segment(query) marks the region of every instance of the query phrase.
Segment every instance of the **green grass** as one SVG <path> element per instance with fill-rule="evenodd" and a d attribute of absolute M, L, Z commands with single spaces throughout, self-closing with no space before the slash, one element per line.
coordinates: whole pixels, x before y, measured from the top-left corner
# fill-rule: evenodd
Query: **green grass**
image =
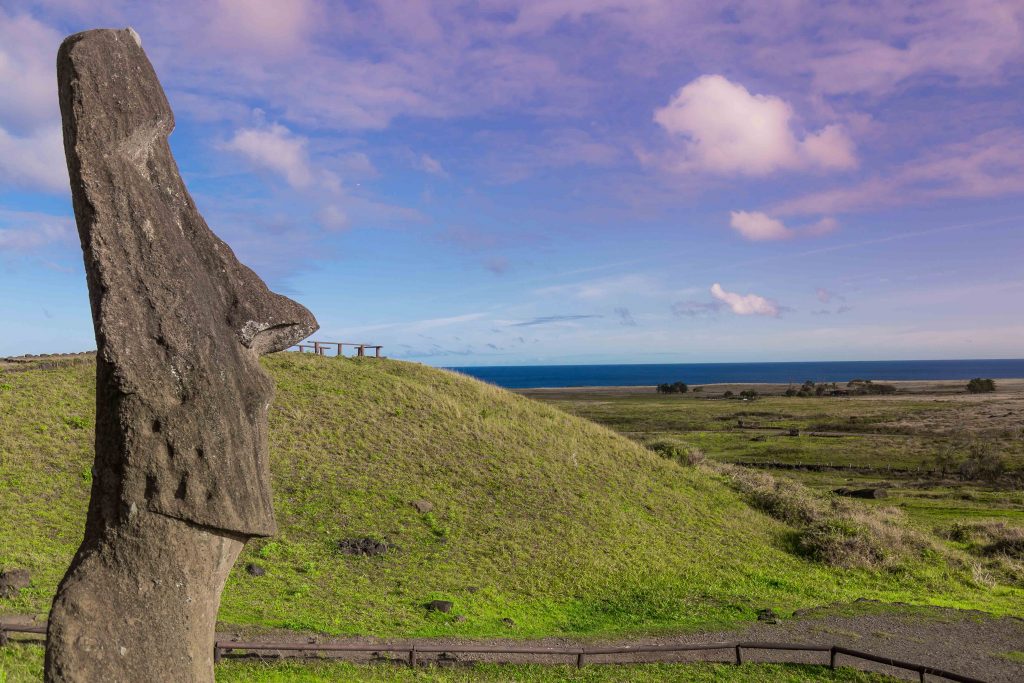
<path fill-rule="evenodd" d="M 345 681 L 360 682 L 388 682 L 487 683 L 491 682 L 546 683 L 564 682 L 577 683 L 600 683 L 626 680 L 640 682 L 701 681 L 725 681 L 741 683 L 782 683 L 808 681 L 863 682 L 880 683 L 897 679 L 843 667 L 834 671 L 822 666 L 768 664 L 745 664 L 740 667 L 722 664 L 691 664 L 595 665 L 582 668 L 560 665 L 504 665 L 486 664 L 452 667 L 426 667 L 413 670 L 397 664 L 385 663 L 370 665 L 318 661 L 263 662 L 226 660 L 216 667 L 216 680 L 222 683 L 304 683 Z M 29 645 L 0 646 L 0 683 L 35 683 L 42 680 L 43 648 Z"/>
<path fill-rule="evenodd" d="M 1008 652 L 1000 653 L 998 656 L 1006 660 L 1013 662 L 1024 663 L 1024 651 L 1010 651 Z"/>
<path fill-rule="evenodd" d="M 1024 590 L 976 583 L 969 572 L 936 555 L 881 571 L 836 569 L 801 558 L 792 551 L 793 529 L 748 506 L 723 480 L 700 468 L 682 468 L 604 427 L 463 376 L 409 363 L 278 354 L 263 361 L 279 388 L 271 413 L 271 462 L 279 535 L 249 543 L 228 581 L 219 615 L 224 626 L 248 632 L 272 629 L 384 636 L 593 636 L 723 628 L 753 621 L 759 608 L 782 612 L 861 597 L 1019 614 Z M 0 375 L 0 566 L 29 568 L 33 585 L 14 600 L 0 600 L 0 613 L 44 614 L 81 536 L 89 491 L 95 366 L 87 363 Z M 353 557 L 336 552 L 338 540 L 365 537 L 386 540 L 392 550 L 380 557 Z M 455 602 L 451 614 L 429 613 L 422 605 L 436 598 Z M 434 511 L 422 516 L 409 503 L 422 498 L 433 502 Z M 265 567 L 267 576 L 254 579 L 243 570 L 247 562 Z"/>

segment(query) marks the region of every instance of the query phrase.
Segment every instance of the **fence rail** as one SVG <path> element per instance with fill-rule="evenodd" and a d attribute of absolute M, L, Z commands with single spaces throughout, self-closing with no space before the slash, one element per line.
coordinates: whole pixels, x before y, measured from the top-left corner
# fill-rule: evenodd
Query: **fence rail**
<path fill-rule="evenodd" d="M 382 345 L 362 343 L 323 341 L 308 341 L 296 345 L 290 348 L 297 348 L 299 352 L 304 353 L 310 349 L 315 355 L 328 356 L 327 351 L 336 348 L 336 352 L 334 355 L 339 357 L 343 356 L 343 347 L 349 346 L 356 348 L 356 357 L 367 357 L 366 350 L 372 350 L 375 354 L 370 357 L 381 358 L 381 353 Z"/>
<path fill-rule="evenodd" d="M 298 652 L 302 654 L 338 652 L 370 653 L 381 652 L 404 653 L 410 666 L 417 666 L 419 654 L 473 654 L 562 656 L 575 659 L 575 665 L 582 668 L 587 662 L 587 657 L 612 656 L 612 660 L 591 663 L 623 664 L 628 659 L 615 655 L 624 655 L 705 651 L 731 651 L 733 660 L 737 665 L 744 664 L 743 651 L 748 650 L 821 652 L 829 654 L 828 666 L 834 670 L 839 656 L 869 661 L 917 673 L 921 682 L 926 681 L 926 676 L 933 676 L 960 683 L 985 683 L 980 679 L 921 664 L 913 663 L 835 645 L 818 645 L 798 643 L 752 642 L 717 642 L 698 644 L 648 645 L 632 647 L 574 647 L 553 648 L 473 645 L 385 644 L 330 644 L 287 642 L 240 642 L 219 640 L 214 643 L 214 661 L 219 663 L 224 655 L 233 655 L 239 651 L 252 652 Z M 46 626 L 0 624 L 0 643 L 5 642 L 7 633 L 46 634 Z"/>

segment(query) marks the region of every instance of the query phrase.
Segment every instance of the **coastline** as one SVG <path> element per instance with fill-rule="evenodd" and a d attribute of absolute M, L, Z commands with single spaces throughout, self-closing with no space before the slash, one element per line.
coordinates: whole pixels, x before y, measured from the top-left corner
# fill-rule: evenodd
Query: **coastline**
<path fill-rule="evenodd" d="M 979 396 L 1020 393 L 1024 391 L 1024 378 L 993 378 L 996 384 L 996 392 L 985 394 L 970 394 L 966 392 L 966 381 L 954 379 L 908 380 L 871 380 L 875 384 L 892 384 L 901 395 L 911 394 Z M 518 388 L 509 390 L 525 396 L 552 397 L 557 394 L 566 394 L 615 397 L 638 396 L 649 396 L 656 393 L 656 385 L 633 385 L 629 386 L 589 386 Z M 737 394 L 742 391 L 753 390 L 762 395 L 783 395 L 787 388 L 798 385 L 786 383 L 750 383 L 715 383 L 691 385 L 689 393 L 674 397 L 709 398 L 721 397 L 727 390 Z M 837 388 L 846 389 L 846 382 L 839 382 Z M 703 387 L 701 392 L 692 392 L 694 387 Z M 868 398 L 885 398 L 885 396 L 871 395 Z M 842 397 L 824 397 L 829 398 L 846 398 Z"/>

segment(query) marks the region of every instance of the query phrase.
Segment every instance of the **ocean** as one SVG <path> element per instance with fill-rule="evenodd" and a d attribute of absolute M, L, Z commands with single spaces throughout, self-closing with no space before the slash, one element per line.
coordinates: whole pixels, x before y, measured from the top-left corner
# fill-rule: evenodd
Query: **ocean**
<path fill-rule="evenodd" d="M 975 377 L 992 378 L 1024 378 L 1024 359 L 988 359 L 982 360 L 839 361 L 815 362 L 714 363 L 514 366 L 457 367 L 451 369 L 506 388 L 652 385 L 682 381 L 692 386 L 715 383 L 801 383 L 806 380 L 818 382 L 845 382 L 855 378 L 877 380 L 967 380 Z"/>

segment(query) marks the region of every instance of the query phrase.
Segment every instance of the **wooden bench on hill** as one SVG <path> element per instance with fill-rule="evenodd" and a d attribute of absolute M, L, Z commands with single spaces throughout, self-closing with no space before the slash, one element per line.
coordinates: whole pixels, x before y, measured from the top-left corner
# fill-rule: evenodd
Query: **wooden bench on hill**
<path fill-rule="evenodd" d="M 311 341 L 313 342 L 297 344 L 295 348 L 298 348 L 299 352 L 304 353 L 309 350 L 318 355 L 326 356 L 329 349 L 336 348 L 335 357 L 343 357 L 343 347 L 348 346 L 356 348 L 356 352 L 355 357 L 362 357 L 385 358 L 381 354 L 382 345 L 378 345 L 362 343 L 338 342 L 331 342 Z M 373 350 L 373 356 L 367 355 L 367 350 Z"/>

